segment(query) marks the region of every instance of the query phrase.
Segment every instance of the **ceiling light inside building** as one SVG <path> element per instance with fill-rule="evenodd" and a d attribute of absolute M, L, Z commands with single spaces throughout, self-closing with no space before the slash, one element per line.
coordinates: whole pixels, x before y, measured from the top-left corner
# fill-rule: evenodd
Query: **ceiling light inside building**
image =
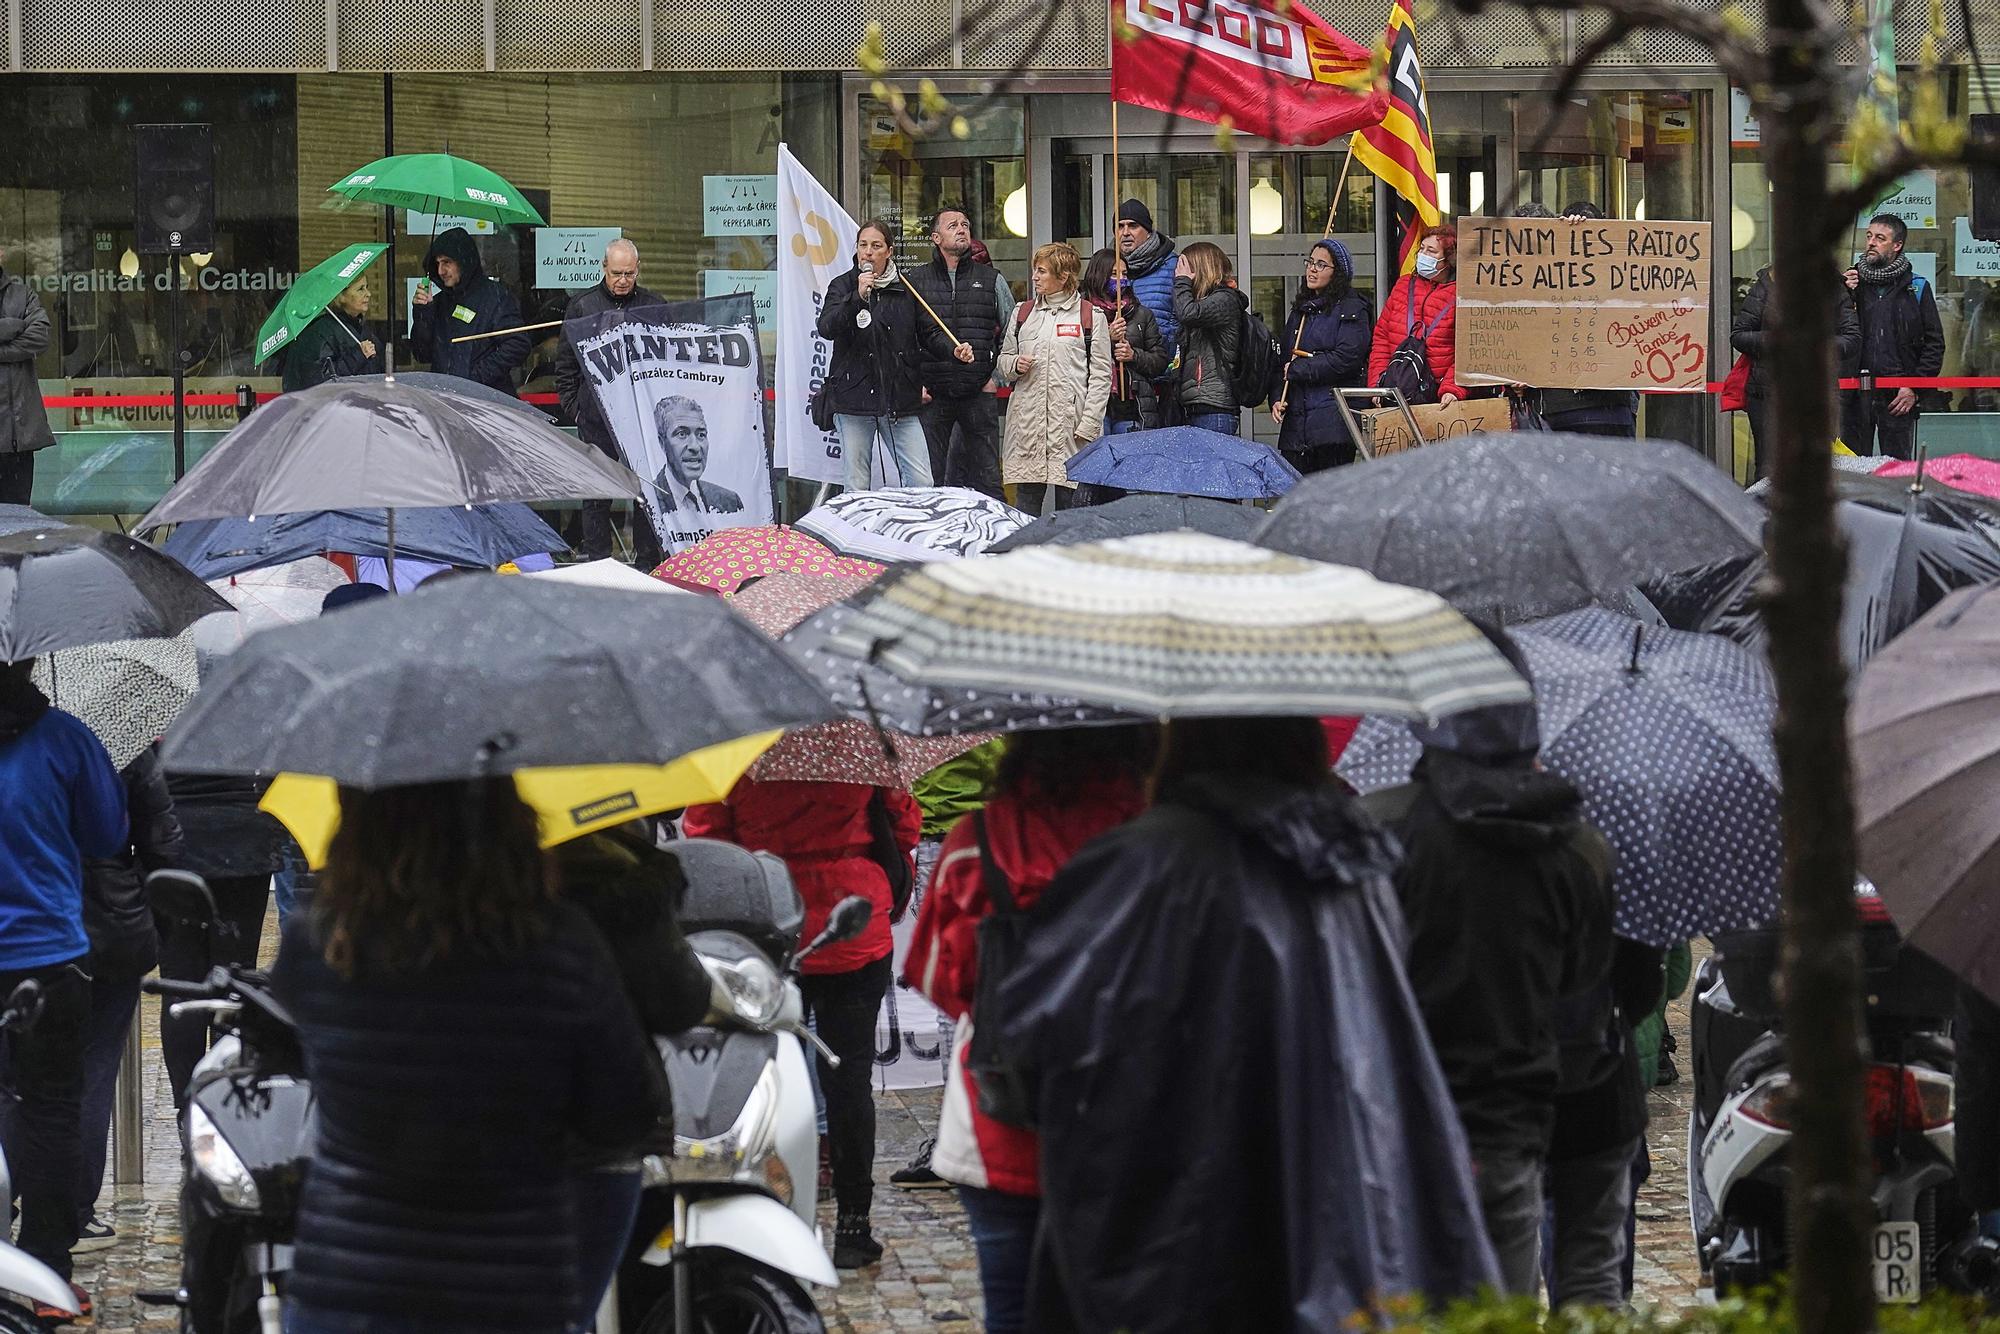
<path fill-rule="evenodd" d="M 1249 192 L 1250 212 L 1250 228 L 1254 235 L 1274 235 L 1283 229 L 1284 200 L 1281 194 L 1267 177 L 1259 179 Z"/>
<path fill-rule="evenodd" d="M 1016 188 L 1005 197 L 1002 207 L 1002 221 L 1009 234 L 1024 239 L 1028 234 L 1028 202 L 1025 183 Z"/>
<path fill-rule="evenodd" d="M 123 253 L 119 261 L 118 269 L 120 274 L 126 278 L 136 278 L 140 271 L 140 260 L 134 250 L 128 247 Z"/>

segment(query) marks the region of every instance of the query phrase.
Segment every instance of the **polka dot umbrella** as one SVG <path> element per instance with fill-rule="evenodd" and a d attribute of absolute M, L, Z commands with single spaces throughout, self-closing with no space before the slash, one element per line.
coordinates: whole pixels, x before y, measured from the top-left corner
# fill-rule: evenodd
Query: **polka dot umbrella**
<path fill-rule="evenodd" d="M 653 575 L 685 587 L 707 587 L 724 594 L 732 593 L 746 580 L 782 573 L 870 578 L 880 574 L 884 567 L 869 561 L 839 555 L 811 536 L 781 524 L 723 529 L 663 562 L 652 571 Z"/>
<path fill-rule="evenodd" d="M 1718 636 L 1651 627 L 1615 612 L 1593 607 L 1517 627 L 1512 631 L 1531 668 L 1542 735 L 1542 762 L 1579 788 L 1587 816 L 1616 849 L 1616 930 L 1631 939 L 1660 947 L 1712 932 L 1767 924 L 1777 916 L 1781 854 L 1777 764 L 1770 730 L 1775 713 L 1775 691 L 1761 658 Z M 1364 792 L 1405 783 L 1421 750 L 1405 723 L 1373 716 L 1365 720 L 1340 760 L 1337 771 Z"/>

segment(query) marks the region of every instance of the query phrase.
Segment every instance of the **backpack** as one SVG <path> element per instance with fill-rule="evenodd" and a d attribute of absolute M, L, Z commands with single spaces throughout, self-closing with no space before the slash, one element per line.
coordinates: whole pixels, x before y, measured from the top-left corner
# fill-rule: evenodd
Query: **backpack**
<path fill-rule="evenodd" d="M 1025 950 L 1030 923 L 1028 914 L 1018 907 L 1006 879 L 991 856 L 983 810 L 971 816 L 989 910 L 976 928 L 978 974 L 973 1005 L 975 1020 L 964 1062 L 982 1113 L 996 1121 L 1021 1128 L 1033 1128 L 1036 1123 L 1036 1088 L 1016 1052 L 1008 1050 L 999 1035 L 1000 989 Z"/>
<path fill-rule="evenodd" d="M 907 912 L 915 890 L 914 867 L 897 839 L 894 821 L 882 789 L 878 787 L 870 794 L 866 812 L 870 838 L 870 856 L 884 871 L 890 887 L 892 906 L 889 920 L 893 923 L 900 922 Z"/>
<path fill-rule="evenodd" d="M 1409 298 L 1406 304 L 1406 337 L 1395 349 L 1378 380 L 1378 387 L 1399 389 L 1409 404 L 1435 403 L 1439 397 L 1439 382 L 1430 362 L 1428 338 L 1452 309 L 1450 303 L 1419 331 L 1415 325 L 1418 303 L 1414 275 L 1412 275 Z"/>
<path fill-rule="evenodd" d="M 1080 303 L 1085 316 L 1082 322 L 1084 347 L 1087 375 L 1091 352 L 1092 336 L 1095 319 L 1095 308 L 1086 300 Z M 1017 303 L 1014 323 L 1017 334 L 1017 346 L 1020 331 L 1033 311 L 1033 300 Z"/>
<path fill-rule="evenodd" d="M 1273 382 L 1284 359 L 1283 349 L 1268 327 L 1254 311 L 1246 309 L 1241 319 L 1236 362 L 1230 369 L 1232 392 L 1240 407 L 1253 409 L 1263 404 L 1271 395 Z"/>

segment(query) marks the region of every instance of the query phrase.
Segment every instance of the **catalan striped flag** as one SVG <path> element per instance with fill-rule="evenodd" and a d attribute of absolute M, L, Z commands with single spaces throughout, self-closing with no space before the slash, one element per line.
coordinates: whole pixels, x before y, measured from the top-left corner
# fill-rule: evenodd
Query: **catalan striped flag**
<path fill-rule="evenodd" d="M 1352 139 L 1352 150 L 1361 162 L 1396 191 L 1401 275 L 1414 269 L 1417 245 L 1424 227 L 1437 225 L 1441 218 L 1432 131 L 1410 0 L 1393 0 L 1383 41 L 1389 79 L 1387 111 L 1380 124 L 1360 129 Z"/>

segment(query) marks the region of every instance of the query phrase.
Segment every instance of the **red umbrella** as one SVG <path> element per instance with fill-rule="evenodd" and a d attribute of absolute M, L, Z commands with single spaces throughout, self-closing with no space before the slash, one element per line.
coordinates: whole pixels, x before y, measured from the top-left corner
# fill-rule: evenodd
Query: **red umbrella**
<path fill-rule="evenodd" d="M 758 780 L 845 782 L 909 789 L 923 774 L 991 739 L 994 733 L 971 733 L 953 736 L 922 736 L 876 727 L 856 719 L 814 725 L 789 732 L 751 767 L 749 776 Z M 875 576 L 776 573 L 765 577 L 730 599 L 735 610 L 775 640 L 812 614 L 866 587 Z"/>
<path fill-rule="evenodd" d="M 1924 465 L 1923 475 L 1925 482 L 1938 482 L 1955 489 L 2000 500 L 2000 461 L 1967 454 L 1956 454 L 1928 460 Z M 1876 468 L 1873 475 L 1896 478 L 1915 476 L 1918 466 L 1914 461 L 1891 460 Z"/>
<path fill-rule="evenodd" d="M 839 575 L 872 578 L 885 568 L 873 562 L 838 555 L 814 538 L 782 525 L 723 529 L 665 561 L 653 570 L 653 575 L 683 586 L 702 586 L 728 595 L 746 580 L 782 573 L 805 575 Z"/>

